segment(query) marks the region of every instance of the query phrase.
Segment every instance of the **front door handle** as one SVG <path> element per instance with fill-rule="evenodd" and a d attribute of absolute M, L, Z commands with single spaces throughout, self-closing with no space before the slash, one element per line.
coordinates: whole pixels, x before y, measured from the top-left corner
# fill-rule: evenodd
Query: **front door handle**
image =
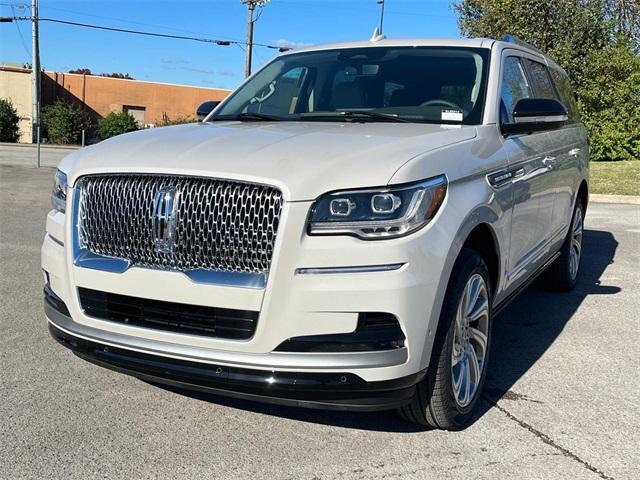
<path fill-rule="evenodd" d="M 554 168 L 556 161 L 556 157 L 547 156 L 542 160 L 542 164 L 549 170 L 551 170 Z"/>

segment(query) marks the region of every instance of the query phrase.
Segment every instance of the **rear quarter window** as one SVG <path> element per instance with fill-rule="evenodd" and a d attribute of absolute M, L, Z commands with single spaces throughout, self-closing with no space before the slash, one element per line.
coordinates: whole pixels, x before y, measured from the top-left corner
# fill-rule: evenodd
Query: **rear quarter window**
<path fill-rule="evenodd" d="M 556 92 L 548 72 L 546 66 L 538 62 L 527 59 L 527 63 L 535 96 L 544 98 L 560 100 Z"/>
<path fill-rule="evenodd" d="M 577 104 L 573 87 L 567 75 L 557 68 L 551 68 L 550 70 L 551 76 L 555 84 L 557 90 L 560 96 L 560 99 L 567 108 L 569 112 L 569 118 L 571 123 L 575 123 L 581 121 L 577 107 Z"/>

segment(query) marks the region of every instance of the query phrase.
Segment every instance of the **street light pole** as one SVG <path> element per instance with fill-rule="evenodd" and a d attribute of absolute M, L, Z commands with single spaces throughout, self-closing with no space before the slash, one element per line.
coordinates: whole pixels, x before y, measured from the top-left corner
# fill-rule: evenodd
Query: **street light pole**
<path fill-rule="evenodd" d="M 245 70 L 245 76 L 248 77 L 251 75 L 252 61 L 253 37 L 254 24 L 257 19 L 254 19 L 254 14 L 256 7 L 263 7 L 270 0 L 241 0 L 242 3 L 246 5 L 248 10 L 247 25 L 246 57 Z"/>

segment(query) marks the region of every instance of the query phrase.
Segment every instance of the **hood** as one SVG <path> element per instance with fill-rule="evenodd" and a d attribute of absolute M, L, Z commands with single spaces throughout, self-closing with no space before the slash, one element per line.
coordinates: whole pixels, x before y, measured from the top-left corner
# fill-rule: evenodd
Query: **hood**
<path fill-rule="evenodd" d="M 68 173 L 72 182 L 81 175 L 93 173 L 139 172 L 194 175 L 233 179 L 274 185 L 280 188 L 288 201 L 313 200 L 325 192 L 338 189 L 386 185 L 400 167 L 418 155 L 449 145 L 474 138 L 476 134 L 475 127 L 448 128 L 438 125 L 378 122 L 374 123 L 292 122 L 214 122 L 157 128 L 122 135 L 80 150 L 63 160 L 60 168 Z M 432 172 L 436 175 L 444 172 Z"/>

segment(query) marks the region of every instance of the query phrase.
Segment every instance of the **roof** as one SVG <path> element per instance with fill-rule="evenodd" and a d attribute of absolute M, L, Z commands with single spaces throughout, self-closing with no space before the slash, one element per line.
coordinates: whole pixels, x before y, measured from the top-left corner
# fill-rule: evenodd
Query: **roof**
<path fill-rule="evenodd" d="M 26 73 L 30 74 L 31 73 L 31 69 L 30 68 L 18 67 L 11 65 L 6 64 L 4 65 L 0 65 L 0 71 L 4 71 L 18 73 Z"/>
<path fill-rule="evenodd" d="M 285 52 L 284 55 L 295 53 L 324 50 L 355 48 L 378 47 L 407 47 L 430 46 L 455 47 L 490 48 L 496 41 L 492 39 L 484 38 L 457 39 L 445 38 L 384 38 L 379 40 L 364 40 L 348 42 L 328 44 L 315 45 L 292 50 Z"/>
<path fill-rule="evenodd" d="M 506 48 L 522 50 L 534 55 L 548 57 L 542 52 L 520 41 L 510 40 L 509 41 L 484 38 L 464 38 L 460 39 L 444 38 L 382 38 L 378 40 L 364 40 L 329 44 L 315 45 L 287 51 L 283 55 L 295 53 L 328 50 L 354 48 L 379 47 L 414 47 L 425 46 L 448 47 L 486 48 L 487 49 L 497 48 L 501 49 Z"/>

